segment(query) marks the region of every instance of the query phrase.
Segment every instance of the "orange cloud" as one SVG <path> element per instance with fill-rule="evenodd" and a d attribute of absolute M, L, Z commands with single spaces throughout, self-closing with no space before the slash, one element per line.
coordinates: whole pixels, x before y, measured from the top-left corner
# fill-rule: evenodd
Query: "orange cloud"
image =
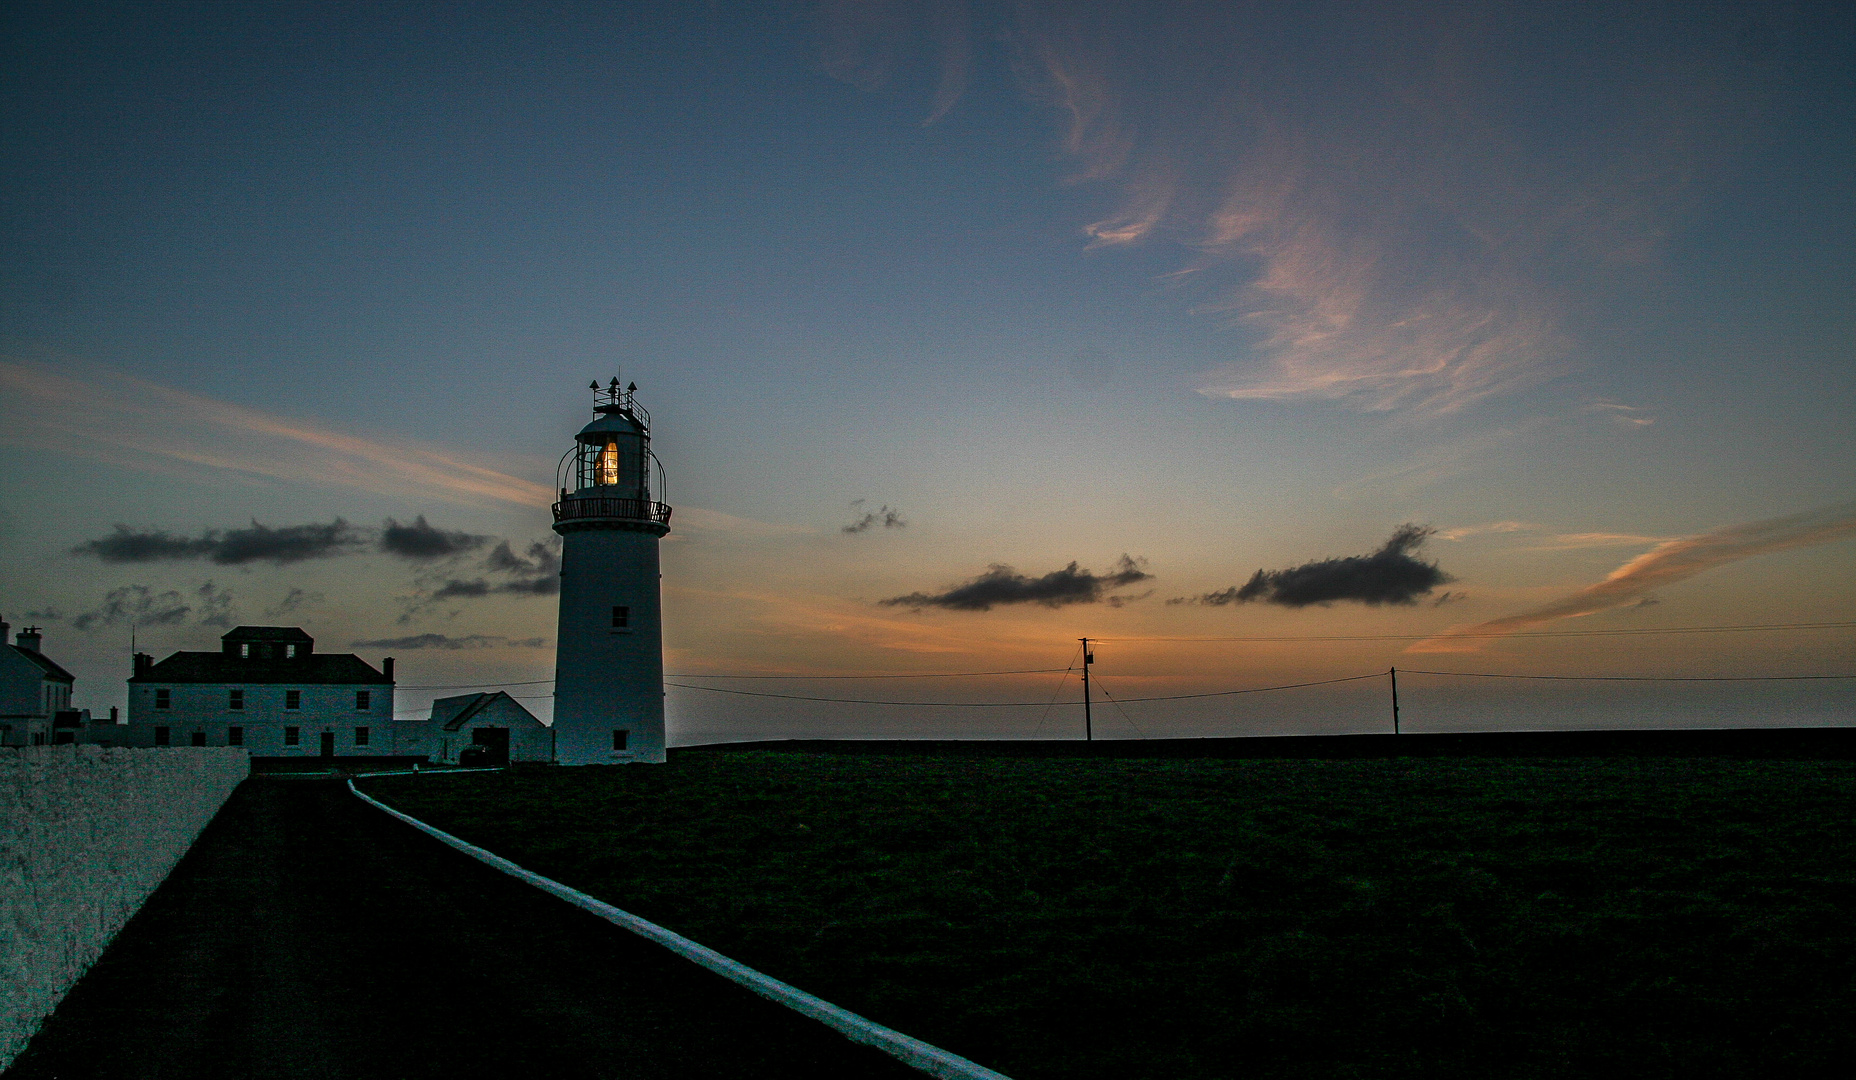
<path fill-rule="evenodd" d="M 1856 502 L 1848 502 L 1804 513 L 1726 527 L 1661 543 L 1611 572 L 1606 578 L 1565 598 L 1524 613 L 1452 631 L 1412 645 L 1407 652 L 1476 652 L 1486 640 L 1520 632 L 1561 619 L 1589 615 L 1629 604 L 1655 589 L 1679 582 L 1718 566 L 1771 552 L 1816 545 L 1856 535 Z"/>
<path fill-rule="evenodd" d="M 340 433 L 310 420 L 287 418 L 193 394 L 114 371 L 83 381 L 31 364 L 0 360 L 0 408 L 9 440 L 18 445 L 42 446 L 140 471 L 172 473 L 187 466 L 244 477 L 353 488 L 384 495 L 444 498 L 465 505 L 547 506 L 553 499 L 552 488 L 462 459 L 454 453 L 405 441 L 389 442 Z"/>

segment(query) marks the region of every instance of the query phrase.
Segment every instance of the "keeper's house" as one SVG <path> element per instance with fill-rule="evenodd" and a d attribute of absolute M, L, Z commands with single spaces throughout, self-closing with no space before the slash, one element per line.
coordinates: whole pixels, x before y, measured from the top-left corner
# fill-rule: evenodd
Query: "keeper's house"
<path fill-rule="evenodd" d="M 240 626 L 223 635 L 220 652 L 178 652 L 157 663 L 149 654 L 135 654 L 133 675 L 128 681 L 128 746 L 239 746 L 260 757 L 386 757 L 417 753 L 400 747 L 421 724 L 394 725 L 393 659 L 385 658 L 379 670 L 352 654 L 315 653 L 313 638 L 297 627 Z"/>

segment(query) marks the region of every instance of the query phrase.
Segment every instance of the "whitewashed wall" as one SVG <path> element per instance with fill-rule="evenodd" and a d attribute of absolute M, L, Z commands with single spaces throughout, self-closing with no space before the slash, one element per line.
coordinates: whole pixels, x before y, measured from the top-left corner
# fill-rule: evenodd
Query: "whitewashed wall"
<path fill-rule="evenodd" d="M 0 1071 L 5 1069 L 59 1001 L 166 876 L 249 771 L 249 755 L 241 749 L 184 747 L 158 750 L 65 745 L 0 749 Z"/>

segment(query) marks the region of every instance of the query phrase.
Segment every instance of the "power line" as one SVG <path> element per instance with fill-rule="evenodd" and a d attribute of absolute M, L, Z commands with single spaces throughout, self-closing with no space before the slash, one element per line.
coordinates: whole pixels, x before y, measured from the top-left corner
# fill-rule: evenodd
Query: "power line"
<path fill-rule="evenodd" d="M 1443 676 L 1564 681 L 1631 681 L 1654 682 L 1727 682 L 1760 681 L 1833 680 L 1856 678 L 1856 674 L 1765 676 L 1702 677 L 1612 676 L 1578 676 L 1509 674 L 1431 671 L 1412 669 L 1400 669 L 1403 673 Z"/>
<path fill-rule="evenodd" d="M 1050 673 L 1068 670 L 1061 668 L 1021 669 L 994 671 L 859 675 L 742 674 L 667 674 L 667 678 L 736 679 L 785 679 L 818 680 L 946 678 Z M 405 686 L 401 686 L 396 689 L 413 691 L 539 685 L 556 682 L 549 679 L 509 682 Z"/>
<path fill-rule="evenodd" d="M 540 685 L 554 682 L 554 679 L 511 682 L 500 682 L 473 684 L 422 685 L 418 686 L 397 686 L 396 690 L 415 690 L 469 689 L 476 688 L 512 686 Z"/>
<path fill-rule="evenodd" d="M 831 698 L 735 690 L 667 682 L 667 686 L 725 694 L 807 701 L 902 706 L 966 708 L 1019 707 L 1049 705 L 1044 702 L 994 702 L 980 703 Z M 1375 672 L 1370 674 L 1317 681 L 1207 693 L 1122 699 L 1126 702 L 1177 700 L 1226 696 L 1290 689 L 1383 677 L 1385 673 Z"/>
<path fill-rule="evenodd" d="M 1043 669 L 1022 669 L 998 671 L 867 675 L 817 675 L 787 674 L 771 675 L 747 674 L 667 674 L 667 678 L 741 679 L 790 679 L 813 680 L 936 678 L 970 677 L 1025 674 L 1042 674 L 1070 670 L 1066 668 L 1047 668 Z"/>
<path fill-rule="evenodd" d="M 1109 642 L 1280 642 L 1316 641 L 1327 642 L 1424 640 L 1441 637 L 1466 638 L 1536 638 L 1625 636 L 1856 628 L 1856 620 L 1826 622 L 1653 628 L 1495 633 L 1452 633 L 1445 631 L 1417 634 L 1271 636 L 1148 637 L 1101 638 L 1095 640 Z"/>

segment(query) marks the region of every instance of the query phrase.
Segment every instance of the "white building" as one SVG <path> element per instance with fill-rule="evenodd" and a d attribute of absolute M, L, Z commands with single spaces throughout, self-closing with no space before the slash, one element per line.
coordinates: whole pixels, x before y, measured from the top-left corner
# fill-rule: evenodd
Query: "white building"
<path fill-rule="evenodd" d="M 20 631 L 12 645 L 4 644 L 10 626 L 0 619 L 0 745 L 23 746 L 54 742 L 53 718 L 61 713 L 71 713 L 71 701 L 75 677 L 41 651 L 42 636 L 38 627 L 28 627 Z"/>
<path fill-rule="evenodd" d="M 467 746 L 485 746 L 485 765 L 506 765 L 512 763 L 545 763 L 554 760 L 554 732 L 505 691 L 456 696 L 434 700 L 416 752 L 435 762 L 456 764 Z"/>
<path fill-rule="evenodd" d="M 571 476 L 557 477 L 561 498 L 554 506 L 555 529 L 563 538 L 554 717 L 556 760 L 563 764 L 662 762 L 666 759 L 658 540 L 668 532 L 671 507 L 652 499 L 649 415 L 635 400 L 635 385 L 620 391 L 617 378 L 602 392 L 595 382 L 597 417 L 576 435 L 575 445 L 562 460 L 572 459 Z"/>
<path fill-rule="evenodd" d="M 395 724 L 393 659 L 385 658 L 379 670 L 352 654 L 315 653 L 313 638 L 297 627 L 239 626 L 223 636 L 220 652 L 178 652 L 157 663 L 150 655 L 137 653 L 129 681 L 127 746 L 243 746 L 255 757 L 388 757 L 414 754 L 400 744 L 416 740 L 421 721 Z"/>

